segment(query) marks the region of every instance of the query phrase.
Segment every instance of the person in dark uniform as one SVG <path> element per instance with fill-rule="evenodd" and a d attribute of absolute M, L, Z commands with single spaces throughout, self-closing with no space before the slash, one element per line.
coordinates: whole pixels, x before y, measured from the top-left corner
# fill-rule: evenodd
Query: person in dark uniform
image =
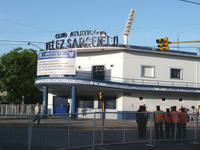
<path fill-rule="evenodd" d="M 147 129 L 147 124 L 149 115 L 147 110 L 146 109 L 146 105 L 143 105 L 144 121 L 144 126 L 143 130 L 144 134 L 144 137 L 146 137 Z"/>
<path fill-rule="evenodd" d="M 165 132 L 165 138 L 170 138 L 171 126 L 172 121 L 171 120 L 170 109 L 168 108 L 167 107 L 166 112 L 164 118 Z"/>
<path fill-rule="evenodd" d="M 147 115 L 149 114 L 145 113 L 146 111 L 146 110 L 145 106 L 140 106 L 136 114 L 136 120 L 138 128 L 138 138 L 145 138 L 146 134 L 146 127 L 148 119 Z"/>
<path fill-rule="evenodd" d="M 70 103 L 68 101 L 67 104 L 66 113 L 69 113 L 70 107 Z"/>
<path fill-rule="evenodd" d="M 143 110 L 143 106 L 140 106 L 136 114 L 136 119 L 138 130 L 138 138 L 143 138 L 144 137 L 143 130 L 143 112 L 142 114 Z"/>

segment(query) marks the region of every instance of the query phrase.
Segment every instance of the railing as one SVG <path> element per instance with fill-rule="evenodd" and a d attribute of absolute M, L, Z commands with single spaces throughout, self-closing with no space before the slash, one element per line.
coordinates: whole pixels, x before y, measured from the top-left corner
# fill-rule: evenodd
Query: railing
<path fill-rule="evenodd" d="M 6 114 L 22 115 L 29 115 L 34 114 L 34 112 L 35 104 L 0 104 L 0 114 L 4 114 L 8 115 Z M 41 104 L 41 108 L 42 110 L 42 106 Z"/>
<path fill-rule="evenodd" d="M 154 113 L 148 113 L 148 120 L 146 123 L 146 127 L 143 131 L 145 132 L 144 136 L 138 136 L 138 124 L 135 119 L 136 117 L 136 113 L 104 113 L 106 114 L 98 113 L 89 113 L 85 114 L 80 113 L 76 114 L 50 115 L 42 115 L 38 116 L 30 115 L 0 115 L 0 149 L 13 150 L 62 150 L 74 148 L 80 148 L 89 147 L 93 149 L 99 146 L 111 145 L 116 144 L 139 143 L 143 143 L 148 145 L 152 145 L 156 142 L 183 141 L 191 141 L 196 144 L 200 138 L 199 125 L 198 115 L 190 115 L 191 120 L 188 120 L 186 128 L 186 134 L 185 138 L 178 137 L 179 124 L 175 124 L 174 137 L 171 132 L 170 137 L 166 137 L 164 123 L 163 126 L 163 138 L 156 138 L 154 122 Z M 123 119 L 119 116 L 126 116 L 130 116 L 128 120 Z M 117 115 L 119 119 L 107 119 L 110 118 L 115 118 Z M 70 118 L 73 117 L 72 116 L 78 118 L 74 120 Z M 38 125 L 37 119 L 41 120 Z"/>
<path fill-rule="evenodd" d="M 169 81 L 157 80 L 138 79 L 130 78 L 124 78 L 109 76 L 105 76 L 104 79 L 106 81 L 118 82 L 123 83 L 133 84 L 148 85 L 165 86 L 170 86 L 185 87 L 200 88 L 200 83 L 188 82 Z M 92 73 L 85 72 L 81 71 L 78 71 L 76 76 L 75 77 L 79 78 L 88 79 L 92 79 Z"/>

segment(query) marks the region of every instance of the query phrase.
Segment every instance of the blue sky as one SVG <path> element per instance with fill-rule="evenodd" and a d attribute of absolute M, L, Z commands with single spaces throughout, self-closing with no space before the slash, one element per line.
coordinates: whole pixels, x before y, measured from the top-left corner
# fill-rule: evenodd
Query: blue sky
<path fill-rule="evenodd" d="M 135 8 L 137 12 L 135 18 L 129 38 L 129 44 L 136 45 L 156 47 L 156 39 L 161 37 L 168 36 L 170 41 L 182 40 L 200 40 L 200 21 L 199 17 L 200 11 L 200 5 L 198 5 L 187 3 L 177 0 L 2 0 L 0 7 L 0 40 L 35 41 L 42 41 L 46 42 L 54 39 L 54 35 L 57 33 L 67 32 L 81 30 L 90 30 L 97 29 L 106 31 L 110 35 L 118 35 L 120 39 L 121 43 L 123 43 L 123 32 L 129 13 L 132 8 Z M 12 49 L 18 47 L 38 49 L 35 47 L 26 45 L 26 43 L 21 45 L 14 43 L 9 43 L 0 41 L 0 55 L 7 52 Z M 184 48 L 187 47 L 200 47 L 199 43 L 195 43 L 191 44 L 179 44 L 180 50 L 189 51 L 196 51 L 198 48 Z M 196 2 L 200 2 L 200 0 L 191 0 Z M 172 47 L 176 47 L 178 45 L 169 45 Z M 43 48 L 43 45 L 37 45 L 39 46 Z"/>

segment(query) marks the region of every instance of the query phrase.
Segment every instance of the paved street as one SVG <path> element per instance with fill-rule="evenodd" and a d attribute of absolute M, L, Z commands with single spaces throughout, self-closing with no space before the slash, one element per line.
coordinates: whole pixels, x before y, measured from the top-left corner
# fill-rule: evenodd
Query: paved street
<path fill-rule="evenodd" d="M 116 145 L 100 147 L 95 148 L 95 150 L 134 150 L 132 149 L 139 150 L 199 150 L 200 148 L 200 144 L 196 145 L 198 144 L 193 144 L 189 142 L 161 142 L 157 143 L 154 143 L 154 146 L 148 146 L 144 144 L 140 143 L 141 144 L 132 144 Z M 84 150 L 88 150 L 90 149 L 86 149 Z"/>
<path fill-rule="evenodd" d="M 84 150 L 91 148 L 92 144 L 99 145 L 103 144 L 108 146 L 96 146 L 96 149 L 116 150 L 127 149 L 153 149 L 166 150 L 166 147 L 172 147 L 176 146 L 177 150 L 182 147 L 186 150 L 194 150 L 200 146 L 192 144 L 188 141 L 183 142 L 169 142 L 165 141 L 159 142 L 153 142 L 154 147 L 149 147 L 144 144 L 149 144 L 150 130 L 151 129 L 152 135 L 152 140 L 155 141 L 155 137 L 154 128 L 149 128 L 152 124 L 148 123 L 147 134 L 147 138 L 143 139 L 137 139 L 137 128 L 136 124 L 134 120 L 105 120 L 104 124 L 104 128 L 102 128 L 102 120 L 80 119 L 75 121 L 71 120 L 66 120 L 65 118 L 55 117 L 53 118 L 49 117 L 48 119 L 41 119 L 41 124 L 37 125 L 36 123 L 32 124 L 25 119 L 4 118 L 3 120 L 1 117 L 0 130 L 0 141 L 1 149 L 10 150 L 28 150 L 28 143 L 31 143 L 31 149 L 35 150 L 51 150 L 63 148 L 80 147 L 77 149 Z M 187 139 L 194 139 L 194 126 L 191 122 L 188 126 Z M 79 148 L 81 147 L 88 147 L 86 148 Z M 133 144 L 127 144 L 129 143 L 135 143 Z M 196 135 L 199 136 L 199 134 Z"/>

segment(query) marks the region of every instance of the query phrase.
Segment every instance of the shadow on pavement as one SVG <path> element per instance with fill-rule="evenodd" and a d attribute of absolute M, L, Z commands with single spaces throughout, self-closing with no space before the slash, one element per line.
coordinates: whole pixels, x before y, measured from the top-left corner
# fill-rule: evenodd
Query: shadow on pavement
<path fill-rule="evenodd" d="M 148 146 L 143 143 L 131 144 L 119 145 L 105 146 L 101 148 L 95 148 L 98 150 L 98 149 L 101 150 L 134 150 L 132 149 L 139 150 L 200 150 L 200 144 L 194 144 L 187 142 L 161 142 L 157 143 L 154 143 L 154 146 Z"/>
<path fill-rule="evenodd" d="M 97 146 L 96 145 L 95 150 L 200 150 L 200 144 L 194 144 L 190 142 L 161 142 L 157 143 L 153 143 L 155 144 L 152 146 L 148 146 L 144 143 L 127 144 L 112 145 L 106 146 Z M 92 148 L 82 148 L 78 150 L 92 150 Z"/>

